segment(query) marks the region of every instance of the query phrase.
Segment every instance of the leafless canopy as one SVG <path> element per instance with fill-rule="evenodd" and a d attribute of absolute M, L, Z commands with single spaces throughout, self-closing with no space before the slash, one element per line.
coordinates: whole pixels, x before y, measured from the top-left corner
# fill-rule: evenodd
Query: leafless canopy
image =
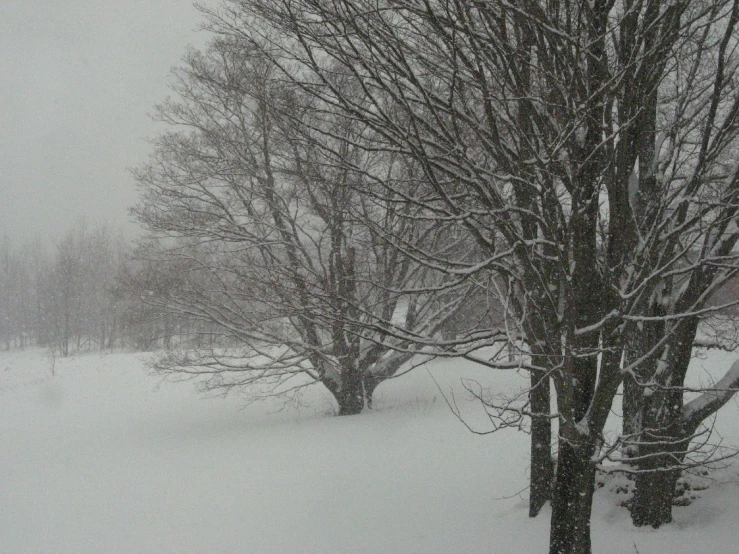
<path fill-rule="evenodd" d="M 403 197 L 428 218 L 459 225 L 474 243 L 478 256 L 472 258 L 408 245 L 403 250 L 416 261 L 452 275 L 490 273 L 495 277 L 480 282 L 496 283 L 517 316 L 532 359 L 532 413 L 549 404 L 533 391 L 547 391 L 549 377 L 554 382 L 560 426 L 558 475 L 553 498 L 552 552 L 587 552 L 594 464 L 603 448 L 602 431 L 620 384 L 639 391 L 633 409 L 641 426 L 636 432 L 643 457 L 656 444 L 661 452 L 692 437 L 698 412 L 683 408 L 682 386 L 700 320 L 718 310 L 708 300 L 737 273 L 739 167 L 736 163 L 739 122 L 737 1 L 627 0 L 493 2 L 458 0 L 235 0 L 209 13 L 212 31 L 261 49 L 280 67 L 286 79 L 373 136 L 372 150 L 410 158 L 424 183 Z M 713 394 L 712 409 L 726 402 L 736 384 L 733 380 L 723 394 Z M 670 429 L 667 438 L 650 435 L 649 429 Z"/>

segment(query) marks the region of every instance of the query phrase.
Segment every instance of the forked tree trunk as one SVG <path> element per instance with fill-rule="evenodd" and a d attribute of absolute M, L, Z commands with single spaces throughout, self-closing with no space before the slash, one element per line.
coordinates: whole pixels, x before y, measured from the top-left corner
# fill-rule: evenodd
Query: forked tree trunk
<path fill-rule="evenodd" d="M 645 413 L 645 429 L 656 429 L 657 432 L 645 431 L 640 451 L 639 469 L 645 471 L 637 475 L 635 495 L 632 504 L 632 521 L 637 526 L 651 526 L 656 528 L 671 521 L 672 502 L 677 482 L 690 442 L 703 421 L 722 407 L 733 397 L 739 384 L 739 360 L 731 366 L 724 377 L 715 385 L 715 390 L 707 390 L 700 396 L 692 400 L 683 408 L 682 389 L 658 390 L 649 396 Z M 690 361 L 688 343 L 683 337 L 684 349 L 676 357 L 677 363 L 673 365 L 673 370 L 677 369 L 678 382 L 683 383 L 686 368 Z M 688 333 L 694 334 L 694 329 L 688 329 Z"/>
<path fill-rule="evenodd" d="M 637 476 L 635 493 L 632 505 L 632 521 L 637 526 L 651 526 L 656 528 L 671 521 L 672 502 L 677 482 L 690 442 L 703 421 L 722 407 L 733 397 L 739 385 L 739 360 L 731 366 L 724 377 L 715 385 L 715 390 L 709 390 L 691 401 L 682 409 L 682 390 L 678 388 L 655 392 L 649 396 L 648 408 L 645 412 L 645 428 L 659 430 L 655 432 L 645 432 L 640 451 L 639 469 L 645 470 Z M 690 360 L 687 347 L 678 356 L 679 365 L 686 367 Z M 685 371 L 680 371 L 677 375 L 682 383 Z"/>
<path fill-rule="evenodd" d="M 591 554 L 590 521 L 596 469 L 594 459 L 596 434 L 591 428 L 585 433 L 580 429 L 572 429 L 572 422 L 565 422 L 560 415 L 559 446 L 555 480 L 551 498 L 552 512 L 550 531 L 550 554 Z M 570 413 L 573 420 L 582 424 L 593 396 L 595 386 L 596 362 L 594 358 L 581 358 L 573 360 L 572 371 L 573 379 L 577 384 L 573 391 L 573 409 L 569 410 L 559 402 L 560 412 Z M 584 346 L 595 341 L 593 337 L 580 342 Z"/>
<path fill-rule="evenodd" d="M 552 496 L 552 516 L 550 534 L 550 554 L 591 554 L 590 521 L 595 475 L 595 465 L 592 460 L 593 445 L 585 445 L 575 448 L 560 435 L 559 452 L 555 484 Z"/>
<path fill-rule="evenodd" d="M 551 453 L 551 443 L 550 392 L 549 376 L 545 372 L 537 371 L 531 371 L 530 405 L 533 414 L 531 424 L 531 470 L 529 510 L 529 517 L 536 517 L 543 506 L 550 498 L 554 471 Z"/>
<path fill-rule="evenodd" d="M 367 408 L 372 409 L 373 405 L 373 398 L 374 392 L 378 385 L 382 382 L 383 378 L 370 374 L 365 375 L 363 379 L 364 392 L 366 403 Z"/>
<path fill-rule="evenodd" d="M 550 554 L 591 554 L 590 519 L 595 483 L 595 437 L 600 434 L 589 427 L 590 422 L 585 419 L 594 396 L 599 363 L 594 356 L 574 356 L 566 383 L 560 384 L 564 392 L 558 396 L 558 407 L 560 414 L 559 449 L 555 480 L 552 495 L 552 514 L 550 530 Z M 601 319 L 601 290 L 598 286 L 598 276 L 593 272 L 595 256 L 594 241 L 583 244 L 578 253 L 577 264 L 573 280 L 578 309 L 576 324 L 581 328 Z M 599 336 L 592 334 L 576 338 L 573 342 L 573 351 L 577 354 L 597 351 L 599 343 Z M 591 213 L 589 222 L 580 223 L 592 233 L 594 218 Z M 580 236 L 588 236 L 587 232 L 581 231 Z M 588 426 L 583 431 L 582 425 Z"/>

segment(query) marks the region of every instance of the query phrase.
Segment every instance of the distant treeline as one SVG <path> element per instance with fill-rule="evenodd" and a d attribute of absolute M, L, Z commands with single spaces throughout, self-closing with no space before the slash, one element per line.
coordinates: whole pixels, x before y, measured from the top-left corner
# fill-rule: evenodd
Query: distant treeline
<path fill-rule="evenodd" d="M 180 342 L 186 337 L 200 336 L 198 325 L 155 306 L 153 288 L 160 291 L 167 287 L 162 283 L 152 283 L 150 276 L 144 284 L 143 276 L 152 274 L 146 262 L 132 259 L 133 246 L 127 239 L 103 226 L 90 226 L 80 223 L 49 246 L 39 238 L 17 244 L 6 235 L 0 239 L 0 349 L 23 348 L 29 346 L 49 347 L 62 355 L 83 351 L 125 348 L 144 350 L 171 346 L 173 341 Z"/>

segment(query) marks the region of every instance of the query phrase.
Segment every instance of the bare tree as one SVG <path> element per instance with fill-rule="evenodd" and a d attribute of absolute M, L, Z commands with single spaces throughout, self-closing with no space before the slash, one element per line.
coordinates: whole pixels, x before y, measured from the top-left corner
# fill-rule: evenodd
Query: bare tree
<path fill-rule="evenodd" d="M 56 348 L 66 356 L 75 350 L 112 347 L 115 343 L 115 330 L 118 318 L 116 300 L 112 292 L 127 253 L 126 242 L 103 225 L 91 227 L 80 221 L 62 236 L 51 252 L 39 237 L 16 246 L 7 237 L 0 245 L 0 310 L 3 314 L 0 324 L 0 337 L 6 348 L 21 347 L 31 344 Z"/>
<path fill-rule="evenodd" d="M 30 336 L 31 297 L 32 293 L 28 277 L 29 268 L 22 251 L 14 246 L 6 234 L 0 243 L 0 344 L 4 344 L 6 350 L 14 346 L 24 347 Z"/>
<path fill-rule="evenodd" d="M 225 38 L 215 40 L 205 52 L 189 51 L 174 88 L 177 98 L 159 106 L 158 117 L 176 129 L 160 137 L 150 163 L 135 172 L 144 197 L 134 212 L 151 233 L 140 256 L 156 261 L 178 281 L 175 287 L 154 291 L 150 299 L 165 310 L 208 324 L 211 346 L 174 349 L 156 363 L 159 372 L 208 377 L 204 386 L 216 389 L 249 388 L 255 394 L 287 394 L 321 382 L 335 397 L 341 414 L 358 414 L 371 399 L 374 388 L 420 351 L 406 336 L 394 336 L 381 323 L 400 318 L 408 332 L 421 337 L 438 329 L 462 298 L 455 292 L 450 302 L 440 304 L 434 293 L 447 287 L 463 288 L 466 283 L 443 276 L 434 279 L 431 271 L 403 256 L 382 234 L 405 235 L 410 242 L 432 241 L 439 233 L 397 213 L 409 207 L 392 187 L 376 188 L 375 179 L 390 179 L 407 192 L 419 185 L 409 178 L 402 159 L 359 146 L 371 142 L 366 128 L 338 114 L 320 110 L 299 90 L 284 83 L 271 60 L 251 47 Z M 374 188 L 377 193 L 361 197 L 356 190 Z"/>
<path fill-rule="evenodd" d="M 67 232 L 56 245 L 56 251 L 46 267 L 36 269 L 43 273 L 37 280 L 40 311 L 39 333 L 45 343 L 58 350 L 65 356 L 75 351 L 105 348 L 112 345 L 112 334 L 116 324 L 116 303 L 113 295 L 114 281 L 121 267 L 125 251 L 124 242 L 115 236 L 104 226 L 89 228 L 84 221 L 80 222 Z"/>
<path fill-rule="evenodd" d="M 596 464 L 628 442 L 638 443 L 640 476 L 634 510 L 635 522 L 659 524 L 663 516 L 641 518 L 638 496 L 653 500 L 655 469 L 649 459 L 659 459 L 660 469 L 676 456 L 665 448 L 676 441 L 682 452 L 695 431 L 694 423 L 723 404 L 735 390 L 734 371 L 692 407 L 682 402 L 684 376 L 700 318 L 716 309 L 706 304 L 711 294 L 736 273 L 737 166 L 728 162 L 736 153 L 738 126 L 736 27 L 737 1 L 640 0 L 576 2 L 536 1 L 523 3 L 463 1 L 233 0 L 220 10 L 209 11 L 212 30 L 258 48 L 265 39 L 270 47 L 263 49 L 292 81 L 382 138 L 385 150 L 411 157 L 423 172 L 425 187 L 406 199 L 441 221 L 455 221 L 466 227 L 484 257 L 473 264 L 452 255 L 426 257 L 427 264 L 454 274 L 482 270 L 496 274 L 519 322 L 531 358 L 532 392 L 526 411 L 546 429 L 549 378 L 554 384 L 559 422 L 557 474 L 552 497 L 551 553 L 590 552 L 590 516 Z M 604 445 L 603 428 L 624 374 L 633 380 L 643 399 L 633 409 L 642 414 L 640 426 L 616 445 Z M 532 487 L 547 485 L 533 474 L 546 466 L 532 461 Z M 351 79 L 361 94 L 347 94 L 339 84 Z M 419 259 L 423 249 L 408 248 L 406 253 Z"/>

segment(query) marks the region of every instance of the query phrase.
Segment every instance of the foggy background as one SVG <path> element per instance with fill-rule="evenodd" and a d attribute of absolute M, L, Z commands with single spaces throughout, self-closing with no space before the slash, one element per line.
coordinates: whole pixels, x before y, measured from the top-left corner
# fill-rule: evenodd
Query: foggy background
<path fill-rule="evenodd" d="M 136 188 L 127 168 L 143 162 L 151 148 L 144 139 L 155 136 L 157 127 L 148 116 L 154 105 L 167 97 L 170 69 L 178 64 L 187 46 L 203 44 L 207 34 L 197 31 L 202 17 L 189 0 L 0 0 L 0 151 L 0 233 L 17 242 L 37 235 L 50 244 L 82 217 L 91 224 L 104 223 L 131 236 L 137 231 L 126 210 L 136 201 Z"/>

